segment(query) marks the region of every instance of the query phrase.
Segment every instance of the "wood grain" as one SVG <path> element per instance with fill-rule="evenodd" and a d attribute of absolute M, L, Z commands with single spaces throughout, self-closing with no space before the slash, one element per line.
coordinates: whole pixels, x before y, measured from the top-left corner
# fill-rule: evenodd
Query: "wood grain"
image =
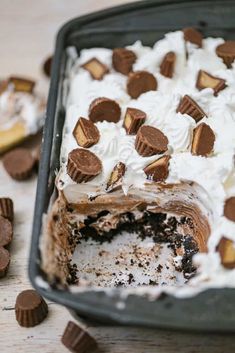
<path fill-rule="evenodd" d="M 22 290 L 31 287 L 28 278 L 27 269 L 36 183 L 36 175 L 26 182 L 15 182 L 10 179 L 0 163 L 0 196 L 9 196 L 14 200 L 15 211 L 14 239 L 11 248 L 11 264 L 7 278 L 0 280 L 0 353 L 38 353 L 62 353 L 67 351 L 59 341 L 68 320 L 73 318 L 66 309 L 53 303 L 49 303 L 49 316 L 40 326 L 28 329 L 19 327 L 15 319 L 14 308 L 16 296 Z M 46 81 L 41 72 L 41 63 L 52 51 L 55 34 L 62 23 L 73 17 L 107 6 L 124 3 L 126 1 L 116 0 L 109 0 L 100 1 L 88 0 L 84 1 L 48 0 L 33 1 L 29 0 L 0 0 L 0 40 L 1 44 L 0 67 L 0 76 L 6 76 L 10 74 L 22 74 L 37 78 L 46 86 Z M 98 340 L 102 352 L 118 353 L 230 353 L 235 351 L 235 337 L 230 335 L 213 335 L 181 333 L 149 329 L 98 326 L 89 324 L 88 329 L 93 336 Z M 35 143 L 31 141 L 29 145 Z"/>

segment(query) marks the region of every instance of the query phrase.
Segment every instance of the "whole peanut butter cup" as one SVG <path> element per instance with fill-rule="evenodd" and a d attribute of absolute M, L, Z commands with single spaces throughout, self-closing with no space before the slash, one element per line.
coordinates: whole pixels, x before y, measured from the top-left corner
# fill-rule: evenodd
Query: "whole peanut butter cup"
<path fill-rule="evenodd" d="M 77 183 L 87 182 L 91 180 L 100 174 L 102 170 L 102 164 L 99 158 L 93 153 L 88 150 L 78 148 L 71 151 L 68 156 L 67 171 L 68 175 L 72 178 L 71 179 Z"/>
<path fill-rule="evenodd" d="M 184 40 L 187 42 L 189 42 L 196 45 L 201 48 L 202 46 L 202 41 L 203 37 L 201 33 L 199 31 L 192 27 L 188 27 L 183 29 L 184 36 Z"/>
<path fill-rule="evenodd" d="M 93 79 L 96 80 L 102 80 L 103 78 L 109 71 L 108 67 L 96 58 L 93 58 L 91 59 L 82 65 L 82 68 L 88 71 Z"/>
<path fill-rule="evenodd" d="M 0 278 L 2 278 L 6 276 L 9 267 L 10 261 L 10 255 L 7 249 L 0 247 Z"/>
<path fill-rule="evenodd" d="M 181 99 L 181 100 L 177 108 L 177 112 L 179 112 L 182 114 L 187 114 L 191 116 L 196 122 L 198 122 L 205 117 L 206 117 L 206 114 L 202 109 L 190 96 L 186 95 Z"/>
<path fill-rule="evenodd" d="M 34 290 L 25 290 L 20 293 L 17 297 L 15 307 L 15 311 L 16 319 L 20 326 L 27 327 L 31 327 L 35 326 L 39 324 L 47 317 L 48 311 L 48 307 L 44 299 Z"/>
<path fill-rule="evenodd" d="M 13 230 L 11 222 L 7 219 L 1 216 L 0 217 L 0 247 L 9 245 L 11 243 L 13 235 Z"/>
<path fill-rule="evenodd" d="M 210 127 L 210 126 L 204 123 L 201 123 L 194 129 L 193 134 L 192 148 L 191 149 L 192 154 L 197 155 L 204 156 L 208 156 L 213 150 L 215 139 L 215 135 L 213 131 Z"/>
<path fill-rule="evenodd" d="M 199 91 L 200 90 L 207 88 L 211 88 L 214 90 L 214 94 L 216 97 L 218 93 L 222 90 L 226 88 L 226 81 L 223 79 L 213 76 L 206 72 L 202 70 L 200 70 L 198 74 L 196 85 Z"/>
<path fill-rule="evenodd" d="M 224 216 L 231 221 L 235 222 L 235 196 L 233 196 L 229 198 L 225 201 L 224 210 Z"/>
<path fill-rule="evenodd" d="M 138 71 L 134 72 L 130 72 L 127 83 L 127 91 L 130 96 L 135 99 L 139 97 L 141 94 L 149 91 L 153 91 L 157 90 L 157 81 L 153 74 L 150 73 L 146 71 Z"/>
<path fill-rule="evenodd" d="M 140 155 L 144 157 L 151 156 L 156 154 L 160 154 L 166 152 L 168 147 L 168 138 L 158 129 L 154 127 L 146 125 L 143 125 L 138 131 L 135 142 L 135 148 Z"/>
<path fill-rule="evenodd" d="M 124 177 L 126 171 L 126 167 L 124 163 L 120 162 L 116 164 L 112 171 L 106 186 L 106 191 L 109 192 L 114 190 L 121 186 L 123 178 L 123 175 Z"/>
<path fill-rule="evenodd" d="M 33 93 L 33 92 L 35 85 L 35 81 L 30 80 L 22 77 L 12 76 L 8 79 L 8 84 L 12 85 L 14 87 L 14 91 L 16 92 Z"/>
<path fill-rule="evenodd" d="M 0 216 L 1 216 L 8 219 L 8 220 L 12 222 L 14 217 L 14 209 L 13 202 L 10 198 L 6 197 L 7 198 L 0 198 Z"/>
<path fill-rule="evenodd" d="M 97 349 L 97 344 L 95 340 L 84 330 L 80 327 L 71 321 L 69 321 L 66 327 L 62 337 L 61 340 L 64 346 L 72 352 L 75 353 L 91 353 Z"/>
<path fill-rule="evenodd" d="M 144 171 L 147 176 L 148 179 L 155 182 L 164 182 L 167 178 L 169 174 L 169 164 L 170 156 L 163 156 L 149 165 L 144 168 Z"/>
<path fill-rule="evenodd" d="M 92 102 L 89 107 L 89 119 L 93 122 L 95 123 L 101 121 L 99 122 L 105 121 L 117 123 L 120 119 L 121 113 L 121 109 L 119 105 L 116 101 L 103 97 L 99 97 L 101 98 L 98 98 L 93 101 Z"/>
<path fill-rule="evenodd" d="M 176 55 L 175 53 L 171 51 L 172 52 L 168 52 L 164 57 L 160 66 L 160 73 L 164 76 L 170 78 L 172 78 L 174 73 L 174 69 L 176 60 Z"/>
<path fill-rule="evenodd" d="M 31 175 L 34 167 L 35 161 L 31 153 L 27 149 L 23 148 L 18 148 L 11 151 L 4 155 L 3 160 L 3 165 L 8 174 L 14 179 L 19 181 L 28 179 Z"/>
<path fill-rule="evenodd" d="M 78 121 L 73 131 L 73 135 L 75 138 L 79 146 L 84 147 L 82 148 L 87 148 L 92 146 L 98 142 L 100 137 L 99 131 L 92 121 L 81 117 Z"/>
<path fill-rule="evenodd" d="M 134 135 L 137 134 L 138 130 L 146 120 L 146 113 L 138 109 L 134 108 L 127 108 L 124 119 L 123 126 L 128 134 L 130 135 Z"/>
<path fill-rule="evenodd" d="M 218 46 L 217 45 L 216 52 L 217 56 L 219 56 L 223 61 L 228 68 L 231 68 L 233 62 L 235 58 L 235 41 L 226 41 Z"/>
<path fill-rule="evenodd" d="M 217 250 L 219 253 L 222 265 L 226 268 L 229 269 L 234 269 L 235 267 L 235 245 L 233 241 L 225 237 L 222 237 L 217 247 Z"/>
<path fill-rule="evenodd" d="M 112 63 L 115 70 L 125 75 L 128 75 L 132 70 L 133 64 L 134 64 L 136 60 L 136 56 L 134 52 L 128 49 L 124 48 L 115 48 L 113 51 L 112 59 Z"/>

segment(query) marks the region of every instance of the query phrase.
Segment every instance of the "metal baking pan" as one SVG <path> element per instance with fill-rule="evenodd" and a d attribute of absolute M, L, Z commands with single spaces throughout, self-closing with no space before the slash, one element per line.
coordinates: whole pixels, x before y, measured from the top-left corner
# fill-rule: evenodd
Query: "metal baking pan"
<path fill-rule="evenodd" d="M 29 269 L 29 276 L 34 287 L 45 297 L 69 308 L 74 314 L 105 323 L 112 323 L 126 325 L 138 325 L 155 327 L 194 330 L 235 332 L 235 289 L 224 288 L 207 290 L 191 298 L 179 299 L 169 295 L 165 295 L 154 301 L 150 301 L 143 297 L 132 295 L 125 299 L 125 308 L 121 311 L 117 305 L 120 299 L 121 289 L 117 289 L 115 297 L 107 296 L 104 291 L 96 292 L 91 290 L 78 294 L 52 287 L 48 288 L 39 284 L 38 278 L 43 275 L 40 269 L 40 257 L 39 242 L 41 231 L 43 213 L 47 212 L 51 195 L 54 189 L 55 170 L 59 168 L 59 158 L 62 132 L 64 120 L 64 110 L 62 100 L 62 84 L 66 61 L 65 48 L 72 45 L 79 51 L 83 48 L 98 47 L 119 47 L 130 44 L 139 38 L 145 44 L 150 46 L 167 32 L 179 29 L 188 26 L 194 26 L 198 28 L 207 36 L 220 36 L 228 39 L 235 38 L 235 0 L 209 0 L 205 1 L 195 0 L 162 1 L 150 0 L 112 8 L 85 16 L 73 19 L 62 27 L 57 36 L 47 110 L 47 116 L 44 131 L 42 159 L 39 172 Z"/>

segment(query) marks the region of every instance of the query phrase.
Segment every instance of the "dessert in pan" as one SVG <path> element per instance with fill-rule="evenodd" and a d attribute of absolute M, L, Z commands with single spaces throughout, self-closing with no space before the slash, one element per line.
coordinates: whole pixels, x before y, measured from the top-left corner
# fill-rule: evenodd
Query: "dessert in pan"
<path fill-rule="evenodd" d="M 45 102 L 35 90 L 35 82 L 21 77 L 12 76 L 8 79 L 0 82 L 0 153 L 1 153 L 24 140 L 28 136 L 36 133 L 43 126 L 45 107 Z"/>
<path fill-rule="evenodd" d="M 199 288 L 235 285 L 235 248 L 233 243 L 235 231 L 235 179 L 234 166 L 235 130 L 235 43 L 218 38 L 204 38 L 196 29 L 188 28 L 181 31 L 168 33 L 151 48 L 143 46 L 139 41 L 130 46 L 115 49 L 95 48 L 82 50 L 78 56 L 74 48 L 69 48 L 66 75 L 64 86 L 66 94 L 66 114 L 61 151 L 61 166 L 56 179 L 58 195 L 47 218 L 42 244 L 42 267 L 51 281 L 56 280 L 63 284 L 77 284 L 82 287 L 91 286 L 102 288 L 152 286 L 172 288 L 176 291 L 182 288 Z"/>

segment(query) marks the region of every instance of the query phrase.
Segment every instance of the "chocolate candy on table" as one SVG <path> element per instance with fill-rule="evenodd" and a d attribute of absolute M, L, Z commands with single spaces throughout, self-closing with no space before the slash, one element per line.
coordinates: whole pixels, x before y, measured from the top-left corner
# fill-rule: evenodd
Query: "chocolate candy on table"
<path fill-rule="evenodd" d="M 221 260 L 222 265 L 226 268 L 229 269 L 234 269 L 235 267 L 235 245 L 233 241 L 225 237 L 222 237 L 217 247 L 217 251 L 219 252 Z"/>
<path fill-rule="evenodd" d="M 137 99 L 141 94 L 149 91 L 153 91 L 157 90 L 157 81 L 153 74 L 150 73 L 146 71 L 138 71 L 134 72 L 131 72 L 128 77 L 127 86 L 127 91 L 130 96 L 135 99 Z"/>
<path fill-rule="evenodd" d="M 121 186 L 123 177 L 125 175 L 126 167 L 124 163 L 120 162 L 116 164 L 112 171 L 109 179 L 107 183 L 106 190 L 108 192 L 112 191 L 116 189 L 120 186 Z"/>
<path fill-rule="evenodd" d="M 135 145 L 135 147 L 137 151 L 140 155 L 144 157 L 151 156 L 157 154 L 161 154 L 167 151 L 168 145 L 168 138 L 158 129 L 154 127 L 146 125 L 143 125 L 138 131 L 136 138 Z"/>
<path fill-rule="evenodd" d="M 44 61 L 43 66 L 43 71 L 45 75 L 49 78 L 50 78 L 51 74 L 51 69 L 53 57 L 51 56 L 50 56 Z"/>
<path fill-rule="evenodd" d="M 223 61 L 228 68 L 231 68 L 233 62 L 235 58 L 235 41 L 226 41 L 218 46 L 217 45 L 216 52 L 217 56 L 219 56 Z"/>
<path fill-rule="evenodd" d="M 165 181 L 168 176 L 169 172 L 169 161 L 171 157 L 168 155 L 167 155 L 160 158 L 144 168 L 144 171 L 147 176 L 148 179 L 153 181 L 156 182 L 161 182 Z"/>
<path fill-rule="evenodd" d="M 112 63 L 115 70 L 125 75 L 128 75 L 132 70 L 133 64 L 134 64 L 136 60 L 136 56 L 134 52 L 128 49 L 124 48 L 115 48 L 113 51 L 112 59 Z"/>
<path fill-rule="evenodd" d="M 220 91 L 226 88 L 226 82 L 225 80 L 218 77 L 213 76 L 210 74 L 202 70 L 200 70 L 198 74 L 196 85 L 199 91 L 200 90 L 207 88 L 212 88 L 214 91 L 214 95 L 217 96 Z"/>
<path fill-rule="evenodd" d="M 194 129 L 193 134 L 192 148 L 191 149 L 192 154 L 196 155 L 205 156 L 209 155 L 213 150 L 215 139 L 215 135 L 213 131 L 210 127 L 210 126 L 204 123 L 201 123 Z"/>
<path fill-rule="evenodd" d="M 6 197 L 2 197 L 1 199 L 0 197 L 0 216 L 1 216 L 8 219 L 8 220 L 12 222 L 14 217 L 14 209 L 13 202 L 10 198 Z"/>
<path fill-rule="evenodd" d="M 34 290 L 23 290 L 17 297 L 15 305 L 15 311 L 16 319 L 21 326 L 26 327 L 32 327 L 37 325 L 41 323 L 46 317 L 48 313 L 48 307 L 46 303 L 42 297 Z"/>
<path fill-rule="evenodd" d="M 143 123 L 145 122 L 146 118 L 146 113 L 138 109 L 134 108 L 127 108 L 124 119 L 123 126 L 128 134 L 130 135 L 134 135 L 137 134 L 138 130 Z"/>
<path fill-rule="evenodd" d="M 164 76 L 170 78 L 172 78 L 174 73 L 174 69 L 176 60 L 176 55 L 174 52 L 170 51 L 164 57 L 160 66 L 160 73 Z"/>
<path fill-rule="evenodd" d="M 116 101 L 104 97 L 100 97 L 92 101 L 89 107 L 89 119 L 93 122 L 95 123 L 101 121 L 99 122 L 105 121 L 117 123 L 120 119 L 121 113 L 121 109 L 119 105 Z"/>
<path fill-rule="evenodd" d="M 77 325 L 71 321 L 69 321 L 66 327 L 62 337 L 61 340 L 64 346 L 72 352 L 75 353 L 91 353 L 97 350 L 97 344 L 95 340 L 87 332 Z"/>
<path fill-rule="evenodd" d="M 196 122 L 198 122 L 205 117 L 206 117 L 206 114 L 201 108 L 190 96 L 186 95 L 181 99 L 181 100 L 177 108 L 177 112 L 179 112 L 182 114 L 187 114 L 191 116 Z"/>
<path fill-rule="evenodd" d="M 235 222 L 235 196 L 233 196 L 229 198 L 225 201 L 224 210 L 224 216 L 231 221 Z"/>
<path fill-rule="evenodd" d="M 14 91 L 17 92 L 21 92 L 28 93 L 32 94 L 35 86 L 35 81 L 30 80 L 22 77 L 12 76 L 8 79 L 8 84 L 12 85 L 14 87 Z"/>
<path fill-rule="evenodd" d="M 3 165 L 8 174 L 14 179 L 19 181 L 27 179 L 31 176 L 35 163 L 35 161 L 29 150 L 28 150 L 24 148 L 17 148 L 5 154 L 3 158 Z"/>
<path fill-rule="evenodd" d="M 6 274 L 9 267 L 10 261 L 10 255 L 8 251 L 8 250 L 3 247 L 0 246 L 0 278 L 3 278 Z"/>
<path fill-rule="evenodd" d="M 82 148 L 87 148 L 92 146 L 98 142 L 100 137 L 99 131 L 92 121 L 81 117 L 77 122 L 75 127 L 73 131 L 73 135 L 75 138 L 79 146 L 84 147 Z"/>
<path fill-rule="evenodd" d="M 11 243 L 13 235 L 13 228 L 11 222 L 7 219 L 1 216 L 0 217 L 0 247 L 4 246 L 8 246 Z"/>
<path fill-rule="evenodd" d="M 203 39 L 202 35 L 199 31 L 194 28 L 190 27 L 188 27 L 183 29 L 184 36 L 184 40 L 187 42 L 189 42 L 196 45 L 201 48 L 202 46 L 202 39 Z"/>
<path fill-rule="evenodd" d="M 98 80 L 102 80 L 103 78 L 109 71 L 108 67 L 97 59 L 98 58 L 93 58 L 91 59 L 82 65 L 82 68 L 88 71 L 93 79 Z"/>
<path fill-rule="evenodd" d="M 93 153 L 88 150 L 78 148 L 71 151 L 68 156 L 67 171 L 68 175 L 70 176 L 72 180 L 78 183 L 87 182 L 91 180 L 100 174 L 102 170 L 102 164 L 99 158 Z"/>

